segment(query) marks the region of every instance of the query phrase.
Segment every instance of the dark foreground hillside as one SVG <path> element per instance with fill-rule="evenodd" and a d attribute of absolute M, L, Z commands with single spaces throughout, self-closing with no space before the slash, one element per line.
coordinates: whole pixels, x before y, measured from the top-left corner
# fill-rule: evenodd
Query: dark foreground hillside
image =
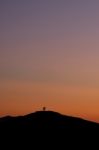
<path fill-rule="evenodd" d="M 73 143 L 75 140 L 75 144 L 82 143 L 82 147 L 85 143 L 91 145 L 95 140 L 95 145 L 97 144 L 99 133 L 99 124 L 89 121 L 84 120 L 79 118 L 62 115 L 56 112 L 48 111 L 38 111 L 24 116 L 14 117 L 12 117 L 8 116 L 0 119 L 0 141 L 3 143 L 7 143 L 8 141 L 8 144 L 15 143 L 16 143 L 16 147 L 19 143 L 22 145 L 28 144 L 28 146 L 32 145 L 32 148 L 36 143 L 36 146 L 39 146 L 40 142 L 45 145 L 48 141 L 50 147 L 52 144 L 52 143 L 57 145 L 63 143 L 62 146 L 66 143 L 66 145 L 65 146 L 69 144 L 69 143 Z M 71 146 L 73 144 L 69 145 Z"/>

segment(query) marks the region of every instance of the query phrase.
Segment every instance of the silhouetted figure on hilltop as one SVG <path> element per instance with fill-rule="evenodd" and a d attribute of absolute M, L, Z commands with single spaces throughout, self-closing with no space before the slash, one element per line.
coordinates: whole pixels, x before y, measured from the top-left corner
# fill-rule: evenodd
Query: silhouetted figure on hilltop
<path fill-rule="evenodd" d="M 46 111 L 46 107 L 43 107 L 43 111 Z"/>

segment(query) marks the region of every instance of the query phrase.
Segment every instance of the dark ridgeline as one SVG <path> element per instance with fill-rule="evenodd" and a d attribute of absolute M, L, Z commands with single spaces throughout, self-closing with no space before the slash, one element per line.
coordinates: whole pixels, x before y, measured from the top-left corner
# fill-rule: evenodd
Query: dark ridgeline
<path fill-rule="evenodd" d="M 50 111 L 45 111 L 46 109 L 44 106 L 43 111 L 38 111 L 24 116 L 12 117 L 9 116 L 1 118 L 0 121 L 0 137 L 2 137 L 2 141 L 4 142 L 9 140 L 12 141 L 12 140 L 17 138 L 17 140 L 14 140 L 18 143 L 20 141 L 22 145 L 22 140 L 27 142 L 23 144 L 26 144 L 29 140 L 29 142 L 33 143 L 32 148 L 36 141 L 38 143 L 43 140 L 43 142 L 47 140 L 51 142 L 50 143 L 51 145 L 53 140 L 55 144 L 55 140 L 57 141 L 57 145 L 58 144 L 64 141 L 66 143 L 72 142 L 76 140 L 77 141 L 79 141 L 84 144 L 85 142 L 88 143 L 88 139 L 90 141 L 89 143 L 95 139 L 96 142 L 97 138 L 98 140 L 97 135 L 99 135 L 99 124 L 94 122 L 89 121 L 82 119 L 79 118 L 62 115 L 56 112 Z"/>

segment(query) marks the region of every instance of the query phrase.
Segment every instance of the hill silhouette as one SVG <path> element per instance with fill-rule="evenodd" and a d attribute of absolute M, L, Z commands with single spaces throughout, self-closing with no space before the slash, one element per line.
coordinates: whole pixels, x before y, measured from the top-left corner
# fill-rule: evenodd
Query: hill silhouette
<path fill-rule="evenodd" d="M 39 143 L 41 140 L 46 141 L 46 139 L 52 143 L 52 139 L 55 140 L 57 139 L 57 142 L 59 139 L 59 143 L 65 141 L 72 142 L 76 139 L 78 142 L 79 138 L 82 143 L 82 137 L 84 137 L 83 142 L 83 144 L 86 140 L 88 144 L 88 139 L 92 140 L 92 142 L 95 139 L 98 139 L 96 138 L 99 133 L 99 124 L 91 121 L 89 121 L 79 118 L 63 115 L 59 113 L 51 111 L 38 111 L 24 116 L 20 116 L 14 117 L 8 116 L 1 118 L 0 119 L 0 134 L 4 142 L 9 140 L 11 141 L 17 137 L 18 137 L 18 139 L 14 141 L 17 141 L 17 144 L 20 140 L 22 145 L 22 140 L 27 142 L 28 140 L 29 142 L 31 141 L 35 143 L 35 141 Z"/>
<path fill-rule="evenodd" d="M 22 130 L 23 129 L 24 131 L 25 127 L 27 130 L 31 128 L 31 130 L 36 129 L 36 128 L 39 129 L 48 129 L 46 128 L 53 129 L 51 128 L 58 129 L 72 129 L 70 130 L 74 129 L 78 129 L 76 130 L 83 129 L 81 130 L 85 129 L 89 129 L 87 130 L 94 129 L 92 130 L 97 129 L 99 129 L 99 124 L 91 121 L 85 120 L 80 118 L 74 117 L 63 115 L 57 112 L 49 111 L 38 111 L 24 116 L 20 116 L 14 117 L 8 116 L 1 118 L 0 119 L 0 129 L 4 130 L 5 128 L 5 130 L 9 129 L 14 130 L 12 129 L 17 129 L 17 128 Z"/>

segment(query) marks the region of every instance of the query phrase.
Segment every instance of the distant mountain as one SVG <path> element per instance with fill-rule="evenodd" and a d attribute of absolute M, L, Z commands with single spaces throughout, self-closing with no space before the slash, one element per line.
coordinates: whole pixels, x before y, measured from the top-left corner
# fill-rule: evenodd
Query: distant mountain
<path fill-rule="evenodd" d="M 84 136 L 84 139 L 82 140 L 89 139 L 94 139 L 96 134 L 98 135 L 99 133 L 99 124 L 94 122 L 89 121 L 82 119 L 74 117 L 68 116 L 63 115 L 56 112 L 50 111 L 39 111 L 23 116 L 14 117 L 8 116 L 1 118 L 0 119 L 0 134 L 3 140 L 6 141 L 9 139 L 10 139 L 10 141 L 17 137 L 18 137 L 17 142 L 20 138 L 21 141 L 23 139 L 27 141 L 27 140 L 40 141 L 43 139 L 48 139 L 51 135 L 51 139 L 49 140 L 52 140 L 52 138 L 57 139 L 69 141 L 74 141 L 75 139 L 79 140 L 80 139 Z M 4 136 L 4 140 L 3 138 Z"/>

